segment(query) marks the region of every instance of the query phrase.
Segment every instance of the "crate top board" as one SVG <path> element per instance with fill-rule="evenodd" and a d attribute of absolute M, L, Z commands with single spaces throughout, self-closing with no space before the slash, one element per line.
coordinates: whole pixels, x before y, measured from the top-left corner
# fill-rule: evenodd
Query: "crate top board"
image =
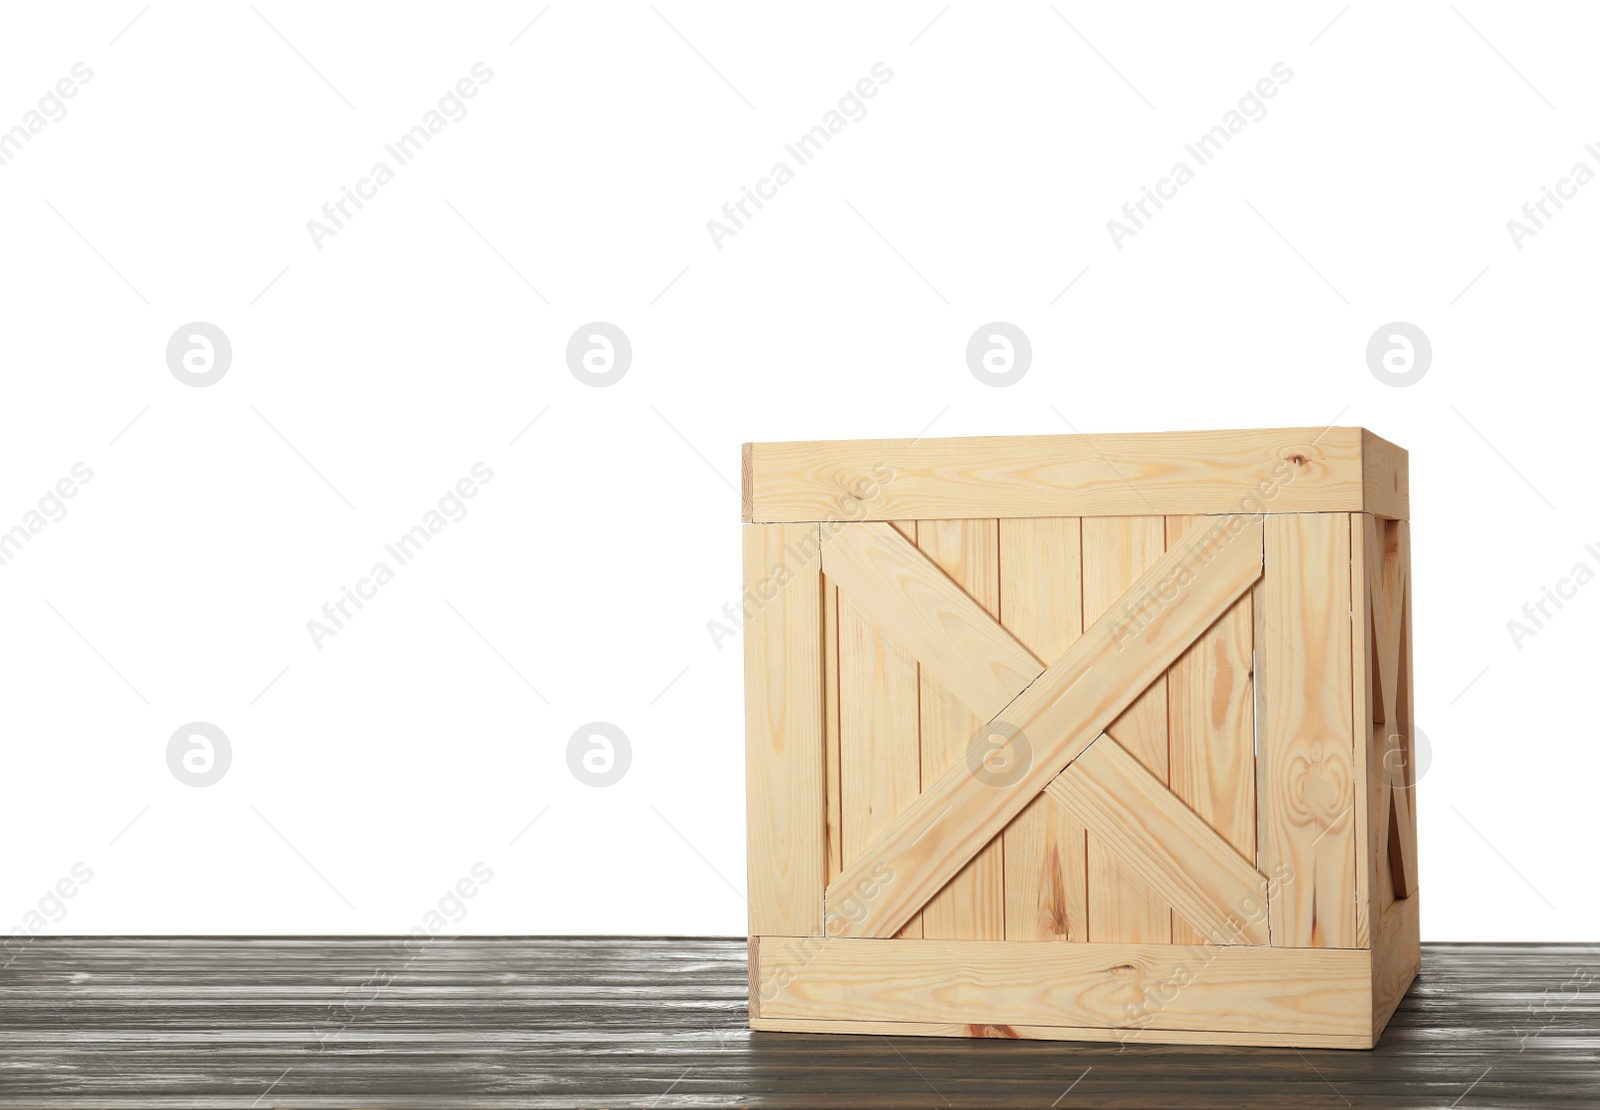
<path fill-rule="evenodd" d="M 788 522 L 1235 513 L 1363 512 L 1393 519 L 1409 519 L 1408 456 L 1404 450 L 1359 426 L 1154 433 L 761 443 L 743 444 L 743 520 L 754 523 Z"/>

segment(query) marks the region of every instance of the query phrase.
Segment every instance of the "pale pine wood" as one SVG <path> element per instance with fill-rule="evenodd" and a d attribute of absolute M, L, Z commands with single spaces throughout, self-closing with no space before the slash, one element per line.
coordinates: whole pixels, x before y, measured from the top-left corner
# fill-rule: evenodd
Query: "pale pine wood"
<path fill-rule="evenodd" d="M 1266 780 L 1268 764 L 1262 753 L 1262 739 L 1269 710 L 1264 668 L 1268 655 L 1265 639 L 1269 633 L 1266 627 L 1266 586 L 1264 576 L 1252 586 L 1250 594 L 1253 628 L 1253 665 L 1254 734 L 1256 785 L 1255 789 L 1257 844 L 1256 861 L 1258 869 L 1267 876 L 1269 884 L 1269 906 L 1281 879 L 1274 869 L 1266 843 L 1271 819 L 1268 784 Z M 1272 925 L 1269 911 L 1269 934 Z"/>
<path fill-rule="evenodd" d="M 919 725 L 920 701 L 918 662 L 902 653 L 884 629 L 862 614 L 842 588 L 839 603 L 839 654 L 842 840 L 842 860 L 846 874 L 868 845 L 914 802 L 921 789 Z M 921 916 L 917 913 L 904 920 L 901 936 L 921 937 Z M 829 919 L 830 934 L 841 931 L 838 917 Z M 914 521 L 895 526 L 916 535 Z"/>
<path fill-rule="evenodd" d="M 1171 790 L 1249 862 L 1257 859 L 1254 749 L 1253 618 L 1250 596 L 1242 597 L 1175 662 L 1167 674 L 1169 759 L 1169 783 Z M 1172 925 L 1174 943 L 1204 944 L 1206 937 L 1190 923 L 1175 915 Z M 1175 541 L 1202 519 L 1194 516 L 1168 516 L 1166 532 Z"/>
<path fill-rule="evenodd" d="M 923 937 L 946 939 L 1003 939 L 1005 914 L 1003 845 L 998 837 L 971 859 L 928 903 L 923 912 Z M 917 548 L 958 587 L 971 597 L 991 619 L 998 619 L 1000 586 L 998 520 L 917 521 L 916 538 Z M 923 781 L 929 781 L 962 759 L 973 735 L 985 722 L 924 668 L 921 683 L 921 761 Z"/>
<path fill-rule="evenodd" d="M 1357 857 L 1356 864 L 1356 947 L 1370 947 L 1375 917 L 1382 912 L 1374 903 L 1377 880 L 1378 808 L 1380 802 L 1387 808 L 1385 785 L 1377 778 L 1383 764 L 1375 755 L 1380 732 L 1374 722 L 1381 709 L 1374 708 L 1378 690 L 1373 612 L 1372 567 L 1381 563 L 1381 543 L 1375 519 L 1369 514 L 1351 514 L 1351 544 L 1352 712 L 1354 739 L 1354 771 Z"/>
<path fill-rule="evenodd" d="M 780 1022 L 796 1019 L 831 1020 L 845 1013 L 860 1021 L 1050 1026 L 1371 1038 L 1371 954 L 1361 950 L 1284 950 L 1245 946 L 1238 947 L 996 941 L 829 939 L 762 937 L 762 958 L 794 969 L 787 983 L 762 1000 L 762 1020 Z"/>
<path fill-rule="evenodd" d="M 881 523 L 842 525 L 833 536 L 824 535 L 823 568 L 853 606 L 879 624 L 907 657 L 915 660 L 971 711 L 987 721 L 1044 670 L 1044 665 L 998 624 L 989 612 L 948 577 L 916 547 L 916 543 Z"/>
<path fill-rule="evenodd" d="M 1121 1045 L 1189 1045 L 1329 1049 L 1369 1049 L 1375 1044 L 1375 1036 L 1363 1034 L 1297 1034 L 1267 1030 L 1252 1032 L 1128 1029 L 993 1023 L 941 1023 L 782 1018 L 752 1019 L 749 1026 L 756 1031 L 826 1034 L 941 1037 L 1117 1043 Z"/>
<path fill-rule="evenodd" d="M 1362 464 L 1364 485 L 1363 506 L 1367 513 L 1394 519 L 1409 519 L 1409 460 L 1407 451 L 1365 429 L 1361 429 Z"/>
<path fill-rule="evenodd" d="M 1406 520 L 1394 524 L 1397 569 L 1401 585 L 1394 621 L 1398 649 L 1395 688 L 1395 733 L 1400 739 L 1403 755 L 1401 768 L 1391 777 L 1394 818 L 1398 834 L 1393 847 L 1396 897 L 1409 897 L 1417 890 L 1417 835 L 1414 782 L 1413 702 L 1411 648 L 1410 547 L 1409 524 Z"/>
<path fill-rule="evenodd" d="M 752 1023 L 759 1021 L 761 1017 L 760 1011 L 759 936 L 752 935 L 747 938 L 747 972 L 748 1006 L 749 1018 Z"/>
<path fill-rule="evenodd" d="M 856 921 L 845 923 L 844 936 L 889 936 L 914 914 L 1145 689 L 1262 574 L 1262 518 L 1240 516 L 1212 526 L 1218 538 L 1199 559 L 1191 545 L 1169 552 L 1132 586 L 1128 597 L 1099 620 L 990 724 L 1006 722 L 1031 740 L 1031 759 L 1017 782 L 1002 788 L 973 775 L 963 761 L 943 773 L 829 885 L 826 901 L 831 905 L 836 892 L 853 890 L 871 874 L 886 869 L 893 875 Z"/>
<path fill-rule="evenodd" d="M 1392 756 L 1398 662 L 1391 595 L 1399 586 L 1395 559 L 1389 548 L 1389 540 L 1397 534 L 1380 518 L 1374 518 L 1375 529 L 1369 571 L 1370 579 L 1373 668 L 1371 677 L 1372 749 L 1375 762 L 1377 823 L 1376 896 L 1372 909 L 1380 924 L 1395 901 L 1400 885 L 1393 867 L 1398 857 L 1395 850 L 1399 833 L 1395 823 L 1395 803 L 1389 766 Z"/>
<path fill-rule="evenodd" d="M 1385 913 L 1396 898 L 1405 898 L 1415 886 L 1415 823 L 1411 810 L 1412 794 L 1406 769 L 1412 756 L 1410 736 L 1409 625 L 1409 599 L 1407 526 L 1404 522 L 1375 519 L 1369 561 L 1374 647 L 1372 746 L 1377 764 L 1374 772 L 1379 782 L 1375 802 L 1378 809 L 1377 912 Z"/>
<path fill-rule="evenodd" d="M 1213 944 L 1268 944 L 1266 879 L 1242 856 L 1107 733 L 1096 740 L 1050 784 L 1048 791 L 1084 822 L 1091 836 L 1148 889 L 1196 927 Z"/>
<path fill-rule="evenodd" d="M 741 520 L 747 523 L 755 522 L 753 498 L 754 483 L 754 443 L 741 443 Z"/>
<path fill-rule="evenodd" d="M 818 528 L 814 525 L 745 525 L 743 539 L 745 622 L 747 829 L 749 928 L 751 933 L 817 934 L 821 932 L 823 911 L 825 819 L 824 812 L 820 571 Z"/>
<path fill-rule="evenodd" d="M 1379 557 L 1372 568 L 1375 573 L 1372 589 L 1374 594 L 1373 621 L 1376 638 L 1378 693 L 1376 704 L 1384 723 L 1394 723 L 1398 680 L 1400 645 L 1398 624 L 1405 586 L 1399 559 L 1399 531 L 1397 522 L 1378 520 L 1376 524 Z"/>
<path fill-rule="evenodd" d="M 1090 941 L 1169 943 L 1172 939 L 1172 908 L 1126 865 L 1090 827 L 1087 840 Z M 1089 517 L 1083 521 L 1083 606 L 1086 619 L 1095 619 L 1114 607 L 1130 585 L 1163 555 L 1165 548 L 1165 520 L 1158 516 Z M 1164 784 L 1168 781 L 1167 683 L 1164 675 L 1156 678 L 1106 730 Z"/>
<path fill-rule="evenodd" d="M 1255 512 L 1358 512 L 1368 509 L 1361 428 L 1301 428 L 1123 434 L 777 443 L 750 443 L 743 499 L 749 519 L 764 521 L 1008 518 Z"/>
<path fill-rule="evenodd" d="M 1258 681 L 1265 691 L 1266 713 L 1261 719 L 1260 782 L 1266 817 L 1261 828 L 1263 869 L 1271 881 L 1271 935 L 1274 946 L 1346 948 L 1358 946 L 1355 909 L 1356 863 L 1354 756 L 1350 627 L 1350 522 L 1345 514 L 1294 514 L 1266 517 L 1265 599 L 1257 639 Z"/>
<path fill-rule="evenodd" d="M 824 574 L 822 581 L 823 617 L 822 645 L 823 649 L 824 739 L 826 799 L 825 810 L 825 857 L 826 881 L 831 882 L 843 868 L 842 791 L 842 774 L 839 732 L 840 713 L 839 694 L 839 590 Z"/>
<path fill-rule="evenodd" d="M 1372 999 L 1373 1015 L 1372 1038 L 1375 1043 L 1420 969 L 1420 911 L 1419 900 L 1415 893 L 1410 897 L 1395 901 L 1383 917 L 1374 940 L 1372 955 Z"/>
<path fill-rule="evenodd" d="M 1003 831 L 1006 939 L 1087 941 L 1086 834 L 1082 824 L 1058 801 L 1044 794 L 1031 800 Z M 1057 659 L 1082 634 L 1081 525 L 1078 518 L 1000 520 L 1001 622 L 1039 659 Z"/>
<path fill-rule="evenodd" d="M 942 987 L 885 958 L 862 959 L 860 989 L 876 988 L 887 1011 L 862 1013 L 854 970 L 845 994 L 814 977 L 836 951 L 821 936 L 767 935 L 783 947 L 784 995 L 820 989 L 818 1011 L 800 1017 L 758 1006 L 756 1027 L 940 1035 L 1356 1046 L 1373 1044 L 1416 971 L 1417 923 L 1408 526 L 1406 453 L 1365 431 L 1353 430 L 1360 507 L 1336 512 L 1294 512 L 1294 485 L 1329 468 L 1316 451 L 1339 440 L 1335 432 L 1281 460 L 1287 471 L 1254 493 L 1266 515 L 1237 524 L 1265 551 L 1245 573 L 1218 541 L 1217 520 L 1191 501 L 1167 512 L 1145 497 L 1144 475 L 1124 487 L 1133 497 L 1090 518 L 1013 516 L 1005 492 L 982 508 L 962 492 L 984 467 L 978 451 L 911 477 L 950 496 L 918 522 L 875 522 L 866 504 L 885 501 L 906 473 L 887 463 L 847 516 L 859 523 L 827 524 L 815 616 L 820 642 L 823 934 L 850 943 L 1001 945 L 1036 942 L 1060 950 L 1148 946 L 1208 968 L 1218 953 L 1255 950 L 1293 961 L 1309 955 L 1362 958 L 1359 1029 L 1243 1031 L 1206 1018 L 1165 1030 L 1146 1013 L 1121 1028 L 1060 1016 L 1012 1021 L 994 1007 L 941 1020 L 917 1011 L 919 991 L 938 989 L 937 1005 L 1011 999 L 1010 985 L 972 975 L 989 957 L 944 953 Z M 1019 783 L 994 787 L 972 778 L 961 738 L 987 716 L 986 728 L 1018 726 L 1036 748 Z M 750 510 L 759 516 L 764 444 L 746 453 Z M 1125 598 L 1117 590 L 1155 554 L 1160 561 Z M 988 456 L 1009 474 L 1025 452 Z M 873 770 L 853 784 L 852 752 Z M 1082 732 L 1087 719 L 1104 721 L 1099 740 Z M 1330 1010 L 1315 1002 L 1308 1019 L 1325 1022 Z M 1126 897 L 1134 878 L 1147 910 Z M 1040 760 L 1062 769 L 1040 782 Z M 1264 936 L 1258 906 L 1264 892 L 1269 906 Z M 902 669 L 896 683 L 883 664 L 892 657 Z M 1036 455 L 1033 471 L 1064 463 Z M 1031 984 L 1053 987 L 1034 965 Z M 852 708 L 850 683 L 867 690 Z"/>

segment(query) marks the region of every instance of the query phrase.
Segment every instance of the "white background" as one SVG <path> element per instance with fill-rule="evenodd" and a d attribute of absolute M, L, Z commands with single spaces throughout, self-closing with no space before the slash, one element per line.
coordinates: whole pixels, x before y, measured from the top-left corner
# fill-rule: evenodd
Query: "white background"
<path fill-rule="evenodd" d="M 738 446 L 746 440 L 1364 424 L 1412 452 L 1417 716 L 1435 751 L 1419 795 L 1425 939 L 1563 940 L 1592 937 L 1600 899 L 1592 878 L 1597 586 L 1587 587 L 1519 650 L 1506 625 L 1600 542 L 1593 497 L 1594 252 L 1600 185 L 1586 187 L 1519 251 L 1505 225 L 1600 140 L 1592 8 L 1461 5 L 891 5 L 501 4 L 423 6 L 133 3 L 7 6 L 0 27 L 0 129 L 16 124 L 80 61 L 94 76 L 0 171 L 5 404 L 0 407 L 0 526 L 11 528 L 79 461 L 94 477 L 0 572 L 0 930 L 17 926 L 76 861 L 94 873 L 45 931 L 60 933 L 397 933 L 412 927 L 479 860 L 494 870 L 452 932 L 742 934 L 745 922 L 741 648 L 705 628 L 739 592 Z M 479 461 L 495 473 L 469 508 L 319 651 L 306 626 Z M 1293 80 L 1147 227 L 1116 249 L 1105 225 L 1281 61 Z M 306 227 L 480 61 L 494 74 L 449 127 L 319 251 Z M 894 76 L 809 166 L 719 251 L 705 227 L 881 61 Z M 968 336 L 990 319 L 1014 322 L 1032 338 L 1034 366 L 1009 389 L 980 384 L 963 360 Z M 591 320 L 612 321 L 632 338 L 632 369 L 610 389 L 581 385 L 564 364 L 568 336 Z M 207 389 L 180 384 L 164 360 L 168 337 L 189 321 L 211 321 L 232 339 L 232 368 Z M 1363 353 L 1375 329 L 1401 319 L 1432 337 L 1432 368 L 1408 389 L 1375 381 Z M 597 719 L 630 737 L 634 763 L 617 786 L 582 786 L 565 765 L 568 736 Z M 218 784 L 197 790 L 168 771 L 167 737 L 197 719 L 228 734 L 234 762 Z"/>

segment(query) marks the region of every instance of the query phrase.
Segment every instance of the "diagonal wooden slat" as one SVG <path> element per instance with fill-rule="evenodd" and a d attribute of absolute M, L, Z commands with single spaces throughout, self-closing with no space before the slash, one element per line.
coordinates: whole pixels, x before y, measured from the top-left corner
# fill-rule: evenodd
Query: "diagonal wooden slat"
<path fill-rule="evenodd" d="M 1045 670 L 1044 665 L 915 546 L 886 523 L 855 523 L 840 527 L 833 536 L 824 527 L 823 570 L 861 612 L 875 622 L 905 654 L 921 663 L 953 696 L 985 721 L 994 715 Z"/>
<path fill-rule="evenodd" d="M 968 756 L 942 773 L 827 887 L 826 904 L 847 903 L 851 913 L 838 915 L 843 936 L 888 937 L 916 912 L 1089 744 L 1263 573 L 1263 522 L 1261 516 L 1219 517 L 1196 526 L 1136 581 L 1123 598 L 976 736 Z M 999 752 L 1007 762 L 976 759 L 985 752 Z M 991 745 L 990 736 L 1011 735 L 1012 739 Z"/>
<path fill-rule="evenodd" d="M 1388 847 L 1394 895 L 1397 899 L 1408 897 L 1415 886 L 1416 867 L 1414 834 L 1408 835 L 1414 819 L 1411 809 L 1410 791 L 1397 781 L 1398 776 L 1392 771 L 1388 776 L 1389 784 L 1389 802 L 1391 806 Z"/>
<path fill-rule="evenodd" d="M 1047 793 L 1061 801 L 1124 864 L 1209 941 L 1218 944 L 1267 944 L 1267 881 L 1236 850 L 1108 734 L 1101 735 L 1048 786 Z"/>
<path fill-rule="evenodd" d="M 1368 561 L 1373 580 L 1371 584 L 1373 629 L 1375 637 L 1378 686 L 1376 705 L 1384 715 L 1384 721 L 1391 725 L 1395 720 L 1400 648 L 1398 622 L 1405 584 L 1398 554 L 1398 529 L 1393 523 L 1379 520 L 1369 534 Z"/>

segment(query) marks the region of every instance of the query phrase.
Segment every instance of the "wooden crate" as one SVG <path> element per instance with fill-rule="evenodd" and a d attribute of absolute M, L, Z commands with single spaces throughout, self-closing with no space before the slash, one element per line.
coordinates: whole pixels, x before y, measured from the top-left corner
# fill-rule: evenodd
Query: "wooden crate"
<path fill-rule="evenodd" d="M 1359 427 L 1157 434 L 754 444 L 744 447 L 744 560 L 751 1028 L 765 1030 L 1371 1048 L 1417 971 L 1419 960 L 1411 694 L 1407 453 Z"/>

